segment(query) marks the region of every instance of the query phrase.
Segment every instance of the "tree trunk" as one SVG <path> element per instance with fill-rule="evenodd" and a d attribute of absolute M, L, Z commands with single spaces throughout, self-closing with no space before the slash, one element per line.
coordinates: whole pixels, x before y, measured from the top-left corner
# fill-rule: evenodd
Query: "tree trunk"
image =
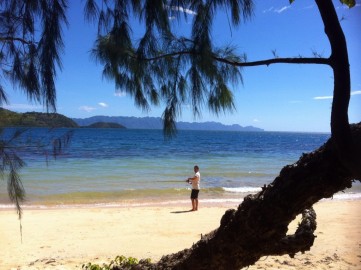
<path fill-rule="evenodd" d="M 334 90 L 331 117 L 331 133 L 340 158 L 344 165 L 357 174 L 361 172 L 361 161 L 357 159 L 357 152 L 361 151 L 361 148 L 355 148 L 354 139 L 351 134 L 348 117 L 348 109 L 350 97 L 350 91 L 351 87 L 350 80 L 350 73 L 347 46 L 345 37 L 336 13 L 335 9 L 331 0 L 316 0 L 317 5 L 325 27 L 325 32 L 330 42 L 331 48 L 330 65 L 333 70 L 334 80 Z"/>

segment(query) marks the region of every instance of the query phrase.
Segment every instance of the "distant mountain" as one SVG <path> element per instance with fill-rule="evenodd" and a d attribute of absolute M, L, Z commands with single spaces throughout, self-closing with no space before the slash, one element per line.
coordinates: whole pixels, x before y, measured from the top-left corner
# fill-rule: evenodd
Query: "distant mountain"
<path fill-rule="evenodd" d="M 116 123 L 120 124 L 124 126 L 128 129 L 163 129 L 163 124 L 162 119 L 158 117 L 135 117 L 113 116 L 94 116 L 87 118 L 71 118 L 80 126 L 88 126 L 94 123 L 99 122 L 109 122 Z M 213 130 L 236 131 L 263 131 L 265 130 L 256 127 L 250 126 L 243 127 L 237 124 L 231 125 L 225 125 L 221 123 L 217 122 L 191 122 L 177 122 L 177 128 L 180 130 Z"/>
<path fill-rule="evenodd" d="M 177 124 L 177 128 L 181 130 L 215 130 L 234 131 L 264 131 L 263 129 L 251 126 L 248 126 L 244 127 L 237 124 L 229 125 L 225 125 L 221 123 L 211 121 L 213 122 L 203 122 L 199 123 L 195 122 L 191 123 L 187 122 L 178 122 Z"/>
<path fill-rule="evenodd" d="M 50 127 L 58 128 L 60 127 L 75 128 L 79 127 L 106 128 L 117 128 L 140 129 L 163 129 L 163 124 L 162 119 L 158 117 L 129 117 L 117 116 L 119 117 L 111 116 L 96 116 L 88 118 L 69 118 L 63 115 L 56 113 L 40 113 L 36 112 L 18 113 L 8 110 L 0 108 L 0 127 Z M 264 131 L 264 130 L 256 127 L 250 126 L 243 127 L 237 124 L 231 125 L 227 125 L 217 122 L 177 122 L 176 126 L 180 130 L 212 130 L 235 131 Z"/>
<path fill-rule="evenodd" d="M 58 128 L 63 127 L 72 128 L 79 127 L 72 119 L 68 118 L 63 115 L 56 113 L 40 113 L 36 112 L 18 113 L 8 110 L 0 108 L 0 127 L 45 127 Z"/>

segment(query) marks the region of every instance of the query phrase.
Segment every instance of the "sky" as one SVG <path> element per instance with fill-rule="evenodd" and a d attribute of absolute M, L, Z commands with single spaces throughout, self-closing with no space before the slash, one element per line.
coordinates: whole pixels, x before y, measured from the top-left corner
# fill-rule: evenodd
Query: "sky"
<path fill-rule="evenodd" d="M 312 132 L 330 132 L 330 119 L 333 85 L 333 75 L 330 67 L 318 65 L 301 65 L 278 64 L 267 66 L 242 68 L 243 84 L 232 86 L 235 99 L 236 111 L 232 113 L 214 115 L 204 106 L 201 118 L 194 118 L 189 106 L 184 106 L 178 121 L 197 122 L 216 121 L 227 125 L 236 124 L 243 126 L 251 125 L 271 131 Z M 312 57 L 314 52 L 329 58 L 330 48 L 316 4 L 310 0 L 296 0 L 291 6 L 288 0 L 259 1 L 255 2 L 254 14 L 251 20 L 243 23 L 236 29 L 230 28 L 226 13 L 217 15 L 212 34 L 213 41 L 218 46 L 230 44 L 237 47 L 237 52 L 246 54 L 248 61 L 253 61 L 273 58 L 275 54 L 280 57 Z M 102 78 L 102 66 L 91 58 L 90 53 L 96 37 L 96 26 L 84 22 L 83 11 L 84 1 L 69 1 L 68 17 L 69 27 L 64 29 L 64 38 L 65 48 L 62 56 L 63 66 L 56 79 L 57 95 L 57 112 L 71 118 L 85 118 L 97 115 L 116 116 L 161 117 L 164 107 L 153 107 L 146 112 L 135 106 L 133 100 L 125 94 L 116 94 L 114 83 Z M 361 0 L 357 0 L 355 8 L 349 9 L 336 0 L 334 1 L 347 41 L 351 75 L 351 97 L 349 109 L 349 122 L 354 123 L 361 121 L 361 37 L 360 33 L 361 17 Z M 21 90 L 8 87 L 7 93 L 10 104 L 2 107 L 18 112 L 38 111 L 45 112 L 43 105 L 29 102 Z M 175 25 L 180 29 L 188 28 L 193 15 L 189 14 L 187 22 Z M 140 24 L 133 24 L 133 29 L 137 32 Z"/>

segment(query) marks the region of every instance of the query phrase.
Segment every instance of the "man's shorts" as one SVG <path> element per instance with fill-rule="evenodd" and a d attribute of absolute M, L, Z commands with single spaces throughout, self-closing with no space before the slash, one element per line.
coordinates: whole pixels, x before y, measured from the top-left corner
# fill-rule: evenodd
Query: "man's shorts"
<path fill-rule="evenodd" d="M 193 189 L 192 188 L 191 195 L 191 199 L 198 199 L 199 190 Z"/>

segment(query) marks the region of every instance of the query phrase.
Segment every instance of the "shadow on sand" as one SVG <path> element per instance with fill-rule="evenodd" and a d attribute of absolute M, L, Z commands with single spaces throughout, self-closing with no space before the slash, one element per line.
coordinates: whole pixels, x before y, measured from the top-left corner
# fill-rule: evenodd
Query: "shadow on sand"
<path fill-rule="evenodd" d="M 173 214 L 179 214 L 184 213 L 195 212 L 192 210 L 185 210 L 183 211 L 175 211 L 169 212 Z"/>

